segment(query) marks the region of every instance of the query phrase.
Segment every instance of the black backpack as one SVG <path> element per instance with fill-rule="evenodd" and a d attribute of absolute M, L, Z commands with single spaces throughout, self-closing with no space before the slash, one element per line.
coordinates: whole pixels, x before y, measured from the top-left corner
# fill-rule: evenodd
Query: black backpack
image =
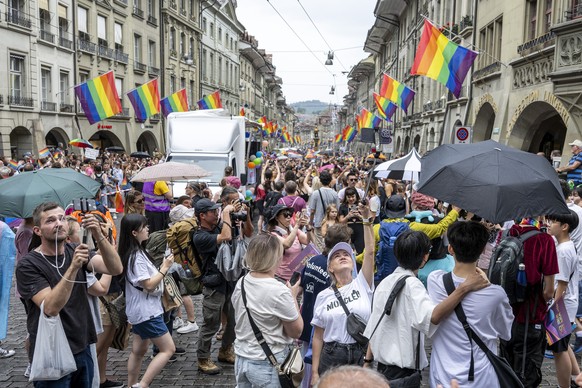
<path fill-rule="evenodd" d="M 519 268 L 519 264 L 523 263 L 524 257 L 523 245 L 526 240 L 542 232 L 538 230 L 532 230 L 516 237 L 509 235 L 507 231 L 501 241 L 494 251 L 491 257 L 488 272 L 489 281 L 493 284 L 500 285 L 505 291 L 509 299 L 510 304 L 512 304 L 525 301 L 517 297 L 517 276 Z"/>
<path fill-rule="evenodd" d="M 95 182 L 96 180 L 99 184 L 100 182 L 100 189 L 102 190 L 105 186 L 103 177 L 104 173 L 99 174 L 95 174 Z"/>
<path fill-rule="evenodd" d="M 279 199 L 283 197 L 282 193 L 277 191 L 270 191 L 267 195 L 265 199 L 264 206 L 264 214 L 269 214 L 270 209 L 278 203 Z"/>

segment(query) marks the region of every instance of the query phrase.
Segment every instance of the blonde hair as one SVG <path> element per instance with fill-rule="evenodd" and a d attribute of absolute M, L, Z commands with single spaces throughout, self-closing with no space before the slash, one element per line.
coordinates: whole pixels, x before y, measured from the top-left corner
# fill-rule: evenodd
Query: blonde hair
<path fill-rule="evenodd" d="M 334 204 L 329 204 L 326 209 L 325 214 L 325 221 L 328 221 L 329 219 L 329 215 L 332 209 L 336 211 L 336 218 L 333 220 L 337 222 L 338 220 L 339 213 L 336 205 Z"/>
<path fill-rule="evenodd" d="M 282 258 L 284 250 L 279 238 L 269 233 L 261 233 L 252 238 L 248 246 L 244 260 L 246 267 L 252 271 L 264 273 L 269 271 L 278 266 Z"/>

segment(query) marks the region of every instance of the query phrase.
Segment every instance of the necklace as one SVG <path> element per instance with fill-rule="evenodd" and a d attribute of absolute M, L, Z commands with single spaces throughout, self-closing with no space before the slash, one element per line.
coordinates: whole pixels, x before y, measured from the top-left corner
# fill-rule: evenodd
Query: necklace
<path fill-rule="evenodd" d="M 63 253 L 63 259 L 60 265 L 57 266 L 58 262 L 58 257 L 61 256 L 57 254 L 55 257 L 55 264 L 52 263 L 45 255 L 40 249 L 37 249 L 37 252 L 40 253 L 43 258 L 53 267 L 58 270 L 60 270 L 63 266 L 65 262 L 65 256 Z"/>

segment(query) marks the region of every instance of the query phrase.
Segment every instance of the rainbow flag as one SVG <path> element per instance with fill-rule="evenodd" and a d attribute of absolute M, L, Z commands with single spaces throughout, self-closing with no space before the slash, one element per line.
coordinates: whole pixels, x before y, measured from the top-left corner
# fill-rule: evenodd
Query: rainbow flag
<path fill-rule="evenodd" d="M 90 124 L 93 124 L 115 115 L 122 111 L 121 104 L 115 84 L 115 78 L 112 70 L 100 76 L 92 79 L 75 87 L 75 93 Z"/>
<path fill-rule="evenodd" d="M 348 143 L 354 140 L 357 134 L 357 131 L 350 125 L 348 125 L 343 131 L 343 141 L 348 142 Z"/>
<path fill-rule="evenodd" d="M 219 91 L 215 91 L 215 92 L 204 97 L 200 100 L 197 103 L 199 107 L 199 109 L 218 109 L 223 107 L 220 96 L 220 92 Z"/>
<path fill-rule="evenodd" d="M 342 134 L 337 134 L 336 136 L 335 134 L 334 143 L 336 143 L 337 144 L 342 142 Z"/>
<path fill-rule="evenodd" d="M 48 148 L 49 147 L 45 147 L 45 148 L 39 150 L 39 158 L 45 158 L 51 156 L 51 154 Z"/>
<path fill-rule="evenodd" d="M 381 96 L 391 101 L 399 106 L 406 112 L 409 105 L 413 100 L 415 92 L 403 84 L 395 80 L 389 76 L 383 73 L 383 76 L 380 93 Z"/>
<path fill-rule="evenodd" d="M 361 118 L 360 115 L 356 114 L 355 118 L 357 129 L 358 127 L 358 131 L 361 127 L 362 128 L 361 122 Z"/>
<path fill-rule="evenodd" d="M 360 127 L 363 128 L 375 128 L 379 127 L 382 121 L 383 120 L 379 117 L 370 112 L 364 108 L 363 107 L 360 113 Z"/>
<path fill-rule="evenodd" d="M 383 119 L 390 121 L 395 112 L 398 106 L 393 103 L 387 99 L 376 93 L 373 93 L 374 101 L 378 109 L 378 112 Z"/>
<path fill-rule="evenodd" d="M 239 116 L 243 116 L 243 117 L 245 116 L 245 112 L 244 107 L 241 107 L 239 112 Z"/>
<path fill-rule="evenodd" d="M 138 87 L 127 93 L 127 95 L 134 109 L 136 118 L 142 121 L 160 112 L 160 102 L 157 79 L 154 79 Z"/>
<path fill-rule="evenodd" d="M 127 186 L 128 182 L 127 178 L 124 172 L 123 178 L 121 184 L 121 186 Z"/>
<path fill-rule="evenodd" d="M 424 28 L 411 71 L 412 75 L 424 75 L 433 79 L 443 84 L 458 98 L 461 92 L 462 85 L 468 71 L 472 65 L 478 53 L 467 48 L 460 46 L 446 38 L 435 26 L 425 19 L 424 24 Z"/>
<path fill-rule="evenodd" d="M 299 135 L 295 135 L 295 143 L 299 144 L 301 141 L 301 139 Z"/>
<path fill-rule="evenodd" d="M 57 150 L 58 151 L 54 151 L 52 157 L 53 155 L 53 159 L 57 159 L 61 157 L 62 156 L 62 152 Z"/>
<path fill-rule="evenodd" d="M 166 117 L 173 112 L 183 112 L 188 111 L 189 107 L 188 104 L 188 100 L 186 92 L 186 89 L 182 89 L 165 98 L 160 101 L 161 108 L 164 115 Z"/>
<path fill-rule="evenodd" d="M 11 159 L 10 159 L 8 163 L 8 166 L 15 170 L 19 169 L 18 168 L 18 163 L 15 161 Z"/>
<path fill-rule="evenodd" d="M 266 125 L 267 121 L 267 120 L 266 116 L 263 116 L 256 121 L 260 124 Z"/>

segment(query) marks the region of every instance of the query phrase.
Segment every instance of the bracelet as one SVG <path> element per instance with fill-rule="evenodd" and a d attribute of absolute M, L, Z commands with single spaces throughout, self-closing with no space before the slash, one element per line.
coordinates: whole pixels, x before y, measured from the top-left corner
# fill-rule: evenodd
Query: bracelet
<path fill-rule="evenodd" d="M 370 217 L 368 218 L 362 218 L 363 223 L 370 223 Z"/>
<path fill-rule="evenodd" d="M 98 244 L 104 240 L 105 240 L 105 236 L 102 236 L 100 240 L 99 238 L 98 242 L 97 240 L 95 244 L 97 245 Z"/>
<path fill-rule="evenodd" d="M 372 225 L 372 222 L 368 221 L 361 223 L 364 225 Z"/>
<path fill-rule="evenodd" d="M 166 273 L 168 272 L 164 273 L 160 270 L 157 271 L 164 276 L 162 277 L 164 277 L 168 274 Z"/>
<path fill-rule="evenodd" d="M 364 363 L 372 363 L 374 361 L 374 357 L 370 358 L 372 359 L 367 359 L 365 358 L 363 359 Z"/>

